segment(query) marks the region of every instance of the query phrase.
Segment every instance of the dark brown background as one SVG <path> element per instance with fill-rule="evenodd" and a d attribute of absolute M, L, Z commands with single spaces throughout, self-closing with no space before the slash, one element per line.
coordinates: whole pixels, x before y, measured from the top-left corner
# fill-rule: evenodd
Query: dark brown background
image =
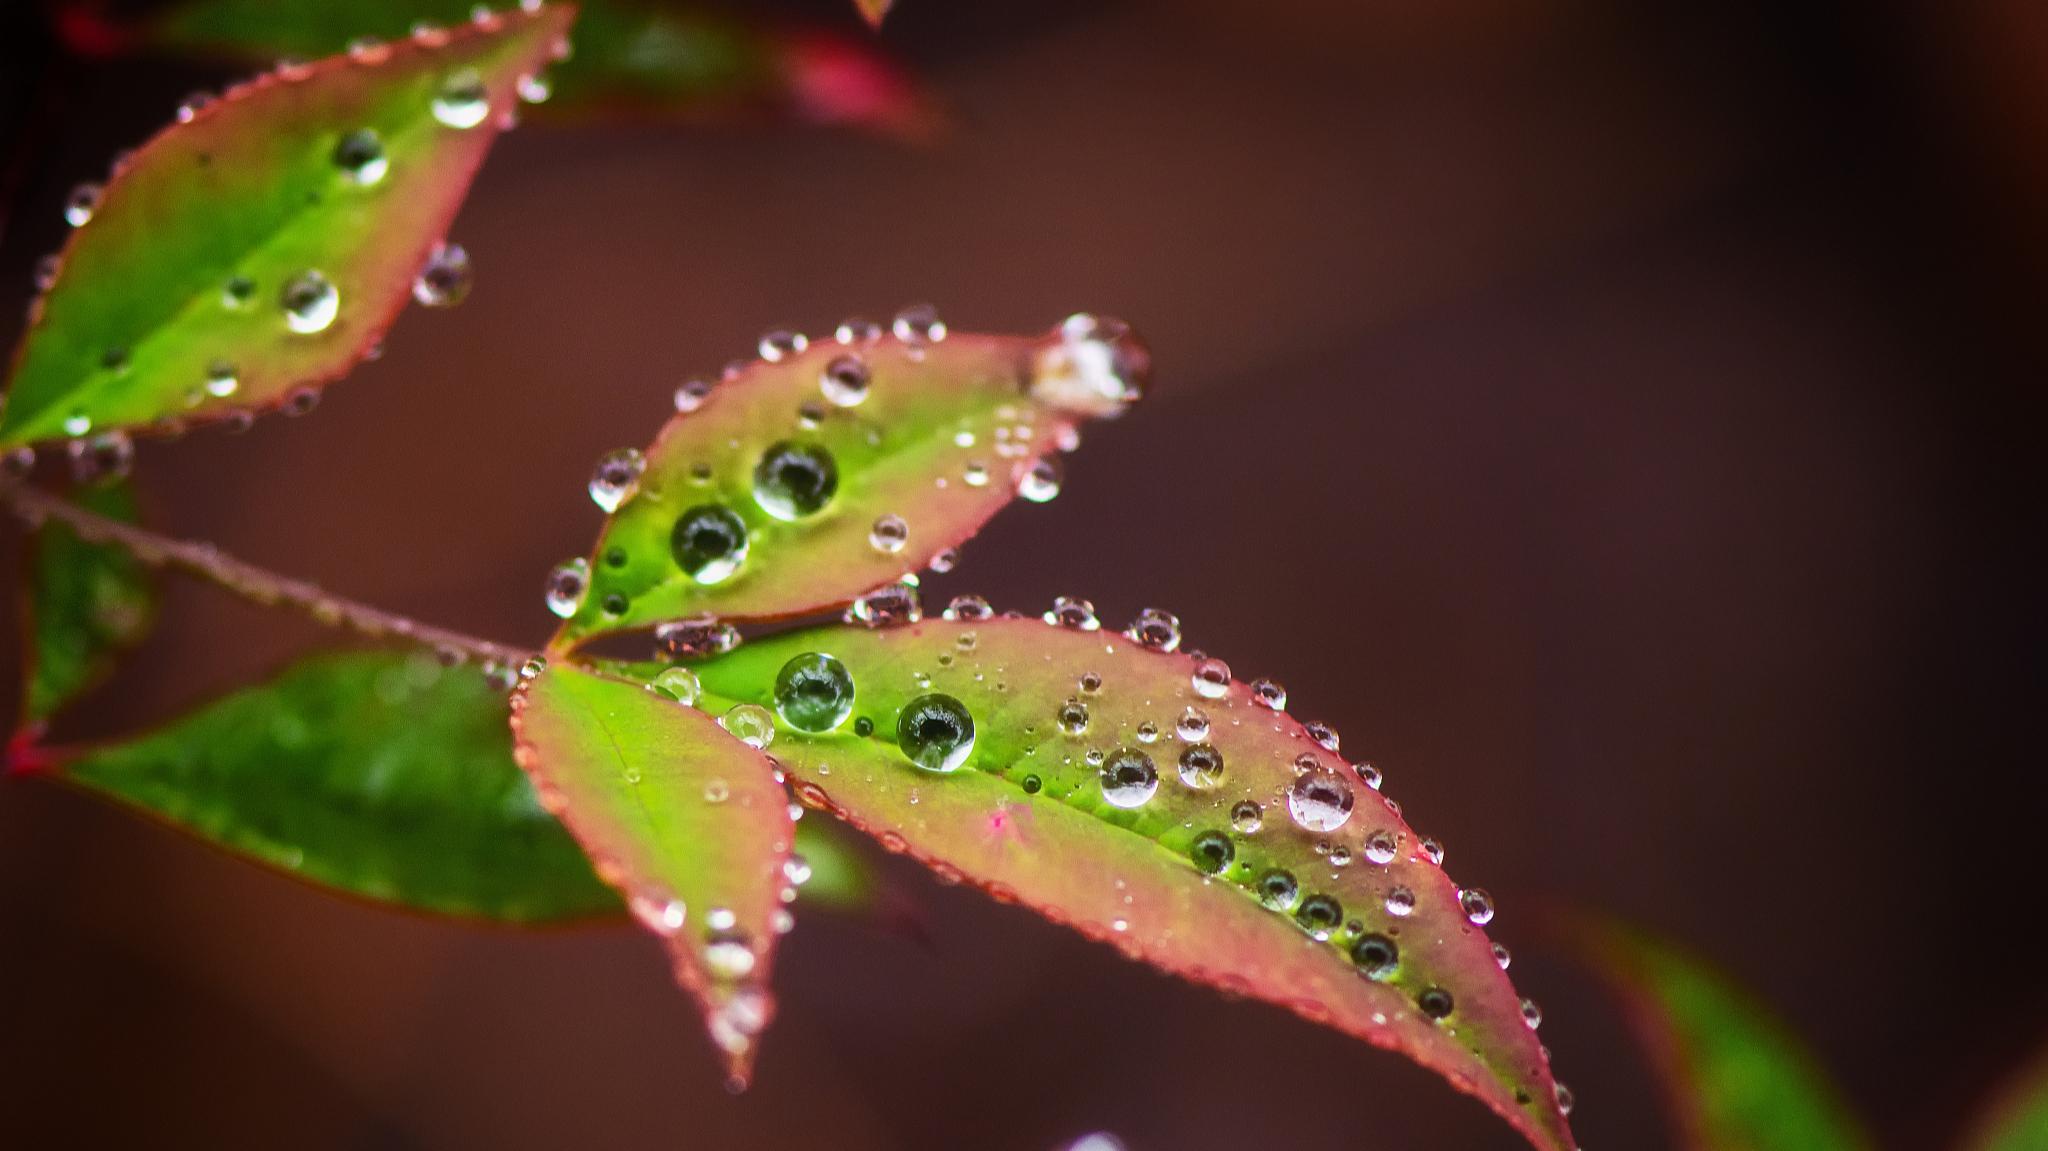
<path fill-rule="evenodd" d="M 2048 1035 L 2048 1004 L 2028 926 L 2038 897 L 2043 637 L 2034 438 L 2044 214 L 2042 9 L 2028 0 L 1898 6 L 1749 3 L 907 0 L 888 37 L 952 104 L 960 131 L 929 151 L 797 128 L 522 130 L 499 146 L 454 231 L 481 269 L 469 304 L 400 322 L 385 359 L 332 391 L 315 416 L 144 448 L 138 465 L 157 522 L 374 602 L 512 639 L 544 634 L 538 576 L 598 527 L 581 484 L 601 450 L 647 440 L 684 375 L 715 369 L 774 323 L 810 328 L 928 298 L 957 326 L 1034 330 L 1082 306 L 1126 315 L 1154 341 L 1158 395 L 1071 460 L 1068 495 L 1003 517 L 939 586 L 1025 607 L 1084 593 L 1117 620 L 1157 602 L 1242 673 L 1284 677 L 1299 714 L 1335 722 L 1468 880 L 1490 886 L 1594 1151 L 1664 1145 L 1655 1098 L 1611 1008 L 1531 932 L 1545 904 L 1609 909 L 1692 944 L 1752 986 L 1810 1039 L 1888 1147 L 1937 1147 L 1993 1079 Z M 931 946 L 817 915 L 787 941 L 781 1016 L 752 1094 L 732 1100 L 654 949 L 625 928 L 536 937 L 422 921 L 317 895 L 46 785 L 0 785 L 0 1145 L 377 1148 L 800 1147 L 1037 1150 L 1100 1127 L 1147 1151 L 1259 1147 L 1512 1148 L 1516 1140 L 1481 1108 L 1409 1065 L 1271 1010 L 1174 983 L 1017 911 L 901 873 L 927 911 Z M 158 125 L 200 74 L 159 66 L 57 64 L 62 100 L 0 261 L 19 302 L 67 186 Z M 322 637 L 180 582 L 160 636 L 77 727 L 107 733 L 176 713 Z M 42 52 L 23 5 L 3 78 L 17 91 Z"/>

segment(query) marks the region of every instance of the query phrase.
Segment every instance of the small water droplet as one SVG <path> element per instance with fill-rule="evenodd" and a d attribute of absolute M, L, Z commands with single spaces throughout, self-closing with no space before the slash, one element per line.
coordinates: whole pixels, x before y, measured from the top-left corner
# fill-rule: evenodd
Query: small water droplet
<path fill-rule="evenodd" d="M 1389 890 L 1384 900 L 1384 907 L 1389 914 L 1398 917 L 1405 917 L 1413 913 L 1416 906 L 1416 897 L 1412 890 L 1404 886 L 1398 886 Z"/>
<path fill-rule="evenodd" d="M 289 331 L 300 334 L 313 334 L 326 330 L 337 319 L 340 303 L 339 289 L 318 270 L 307 269 L 285 282 L 280 292 L 279 300 Z"/>
<path fill-rule="evenodd" d="M 777 714 L 793 729 L 810 733 L 820 733 L 835 729 L 850 715 L 854 705 L 855 689 L 853 678 L 842 662 L 829 654 L 810 652 L 793 657 L 782 666 L 775 682 L 773 696 Z"/>
<path fill-rule="evenodd" d="M 1164 652 L 1173 652 L 1179 649 L 1182 639 L 1180 622 L 1176 616 L 1161 609 L 1148 607 L 1142 610 L 1125 632 L 1126 636 L 1148 649 Z"/>
<path fill-rule="evenodd" d="M 63 217 L 71 227 L 82 227 L 92 219 L 100 204 L 104 192 L 100 185 L 89 183 L 80 183 L 67 196 L 63 209 Z"/>
<path fill-rule="evenodd" d="M 686 918 L 685 905 L 680 901 L 658 895 L 637 893 L 629 897 L 629 908 L 634 916 L 649 930 L 664 936 L 674 935 L 684 926 Z"/>
<path fill-rule="evenodd" d="M 462 68 L 452 73 L 446 78 L 433 98 L 431 108 L 434 118 L 445 126 L 463 130 L 474 128 L 485 121 L 490 111 L 489 92 L 481 76 L 474 68 Z"/>
<path fill-rule="evenodd" d="M 718 719 L 719 724 L 735 737 L 757 749 L 764 749 L 772 744 L 775 734 L 773 718 L 765 708 L 755 704 L 743 703 L 735 706 Z"/>
<path fill-rule="evenodd" d="M 833 357 L 820 372 L 820 388 L 825 398 L 836 406 L 848 408 L 861 404 L 868 397 L 872 379 L 870 369 L 860 356 L 850 353 Z M 842 337 L 840 343 L 850 342 Z"/>
<path fill-rule="evenodd" d="M 947 335 L 947 326 L 938 316 L 936 311 L 930 304 L 918 304 L 906 307 L 897 313 L 893 319 L 891 327 L 897 339 L 912 348 L 918 348 L 943 341 Z"/>
<path fill-rule="evenodd" d="M 1304 725 L 1305 733 L 1320 746 L 1326 750 L 1334 752 L 1338 750 L 1340 745 L 1340 738 L 1337 732 L 1327 724 L 1312 721 Z"/>
<path fill-rule="evenodd" d="M 414 298 L 423 306 L 440 308 L 454 306 L 462 302 L 470 292 L 474 276 L 472 263 L 465 249 L 459 245 L 437 242 L 413 282 L 412 291 Z"/>
<path fill-rule="evenodd" d="M 1417 999 L 1417 1005 L 1423 1014 L 1433 1019 L 1442 1019 L 1450 1015 L 1454 1009 L 1454 1001 L 1452 995 L 1442 988 L 1430 987 L 1421 992 Z"/>
<path fill-rule="evenodd" d="M 351 59 L 359 64 L 368 65 L 380 64 L 389 59 L 392 50 L 389 45 L 382 41 L 371 37 L 359 37 L 349 41 L 346 50 Z"/>
<path fill-rule="evenodd" d="M 1365 838 L 1363 850 L 1365 857 L 1369 862 L 1379 865 L 1390 864 L 1397 856 L 1397 839 L 1393 833 L 1383 828 L 1372 832 Z"/>
<path fill-rule="evenodd" d="M 744 933 L 731 928 L 714 930 L 703 951 L 704 964 L 714 976 L 729 980 L 737 980 L 751 973 L 757 962 L 756 955 Z"/>
<path fill-rule="evenodd" d="M 206 394 L 219 398 L 225 398 L 233 395 L 239 388 L 238 372 L 234 364 L 224 360 L 214 360 L 207 366 L 204 388 Z"/>
<path fill-rule="evenodd" d="M 1060 494 L 1063 476 L 1063 467 L 1056 458 L 1046 457 L 1035 461 L 1020 474 L 1017 485 L 1018 496 L 1028 501 L 1038 503 L 1049 502 Z"/>
<path fill-rule="evenodd" d="M 1263 807 L 1255 801 L 1243 800 L 1234 805 L 1231 812 L 1232 826 L 1242 834 L 1256 834 L 1263 826 Z"/>
<path fill-rule="evenodd" d="M 548 608 L 553 614 L 565 619 L 575 615 L 582 605 L 589 589 L 590 569 L 587 560 L 580 557 L 562 562 L 550 572 L 545 589 L 545 597 Z"/>
<path fill-rule="evenodd" d="M 647 690 L 686 706 L 694 706 L 702 692 L 699 677 L 691 670 L 681 667 L 668 667 L 657 673 L 647 685 Z"/>
<path fill-rule="evenodd" d="M 549 79 L 544 75 L 536 73 L 520 76 L 516 83 L 517 95 L 522 102 L 535 105 L 545 103 L 551 98 L 552 88 Z"/>
<path fill-rule="evenodd" d="M 1369 762 L 1360 762 L 1353 765 L 1354 772 L 1365 785 L 1374 790 L 1380 790 L 1383 780 L 1382 774 L 1376 766 Z"/>
<path fill-rule="evenodd" d="M 736 512 L 721 504 L 706 504 L 687 509 L 677 520 L 671 532 L 671 553 L 679 568 L 699 584 L 715 584 L 731 576 L 745 561 L 749 548 L 749 534 L 744 522 Z"/>
<path fill-rule="evenodd" d="M 1206 739 L 1210 730 L 1210 722 L 1206 714 L 1191 706 L 1186 708 L 1176 722 L 1176 736 L 1184 742 L 1198 743 Z"/>
<path fill-rule="evenodd" d="M 1137 749 L 1123 748 L 1108 757 L 1099 770 L 1099 780 L 1104 799 L 1113 806 L 1126 809 L 1141 807 L 1153 797 L 1158 787 L 1158 777 L 1155 765 L 1149 756 Z"/>
<path fill-rule="evenodd" d="M 972 595 L 963 595 L 952 598 L 941 617 L 950 621 L 976 621 L 990 619 L 994 613 L 990 604 L 983 597 Z"/>
<path fill-rule="evenodd" d="M 1493 962 L 1500 964 L 1501 971 L 1506 971 L 1509 964 L 1514 962 L 1514 956 L 1508 954 L 1507 944 L 1497 943 L 1493 945 Z"/>
<path fill-rule="evenodd" d="M 1065 628 L 1089 632 L 1100 630 L 1100 621 L 1091 602 L 1077 597 L 1060 596 L 1055 599 L 1052 607 L 1042 617 L 1046 623 Z"/>
<path fill-rule="evenodd" d="M 1178 775 L 1183 784 L 1191 788 L 1206 790 L 1221 785 L 1224 773 L 1224 758 L 1220 750 L 1207 743 L 1195 743 L 1183 748 L 1178 759 Z M 1255 809 L 1251 814 L 1256 818 L 1259 814 Z M 1249 830 L 1258 830 L 1256 826 Z"/>
<path fill-rule="evenodd" d="M 957 550 L 952 548 L 944 548 L 933 554 L 927 565 L 929 570 L 937 574 L 943 574 L 951 572 L 957 566 L 959 557 Z"/>
<path fill-rule="evenodd" d="M 238 311 L 246 309 L 253 301 L 257 286 L 254 280 L 245 276 L 231 277 L 223 286 L 222 303 L 225 308 Z"/>
<path fill-rule="evenodd" d="M 593 502 L 607 514 L 614 513 L 637 493 L 641 477 L 645 469 L 645 457 L 639 449 L 623 448 L 608 453 L 597 461 L 588 484 L 588 492 Z"/>
<path fill-rule="evenodd" d="M 1525 1025 L 1532 1031 L 1539 1029 L 1543 1020 L 1543 1014 L 1541 1008 L 1533 999 L 1523 998 L 1520 1002 L 1520 1012 Z"/>
<path fill-rule="evenodd" d="M 1458 898 L 1461 911 L 1472 924 L 1483 926 L 1487 924 L 1495 917 L 1495 906 L 1489 893 L 1482 889 L 1474 888 L 1466 888 L 1459 891 Z"/>
<path fill-rule="evenodd" d="M 1192 672 L 1192 688 L 1199 696 L 1209 699 L 1220 699 L 1228 692 L 1231 682 L 1231 673 L 1227 664 L 1217 659 L 1199 659 Z"/>
<path fill-rule="evenodd" d="M 971 713 L 958 699 L 940 692 L 918 696 L 905 706 L 898 719 L 897 734 L 899 747 L 913 764 L 928 771 L 949 773 L 960 768 L 972 752 L 975 740 L 975 726 Z"/>
<path fill-rule="evenodd" d="M 889 555 L 901 553 L 908 544 L 909 526 L 902 516 L 891 513 L 878 517 L 871 526 L 868 538 L 871 547 L 878 553 Z"/>
<path fill-rule="evenodd" d="M 39 293 L 46 293 L 54 286 L 61 271 L 62 263 L 60 255 L 52 253 L 39 258 L 33 272 L 33 282 L 35 290 Z"/>
<path fill-rule="evenodd" d="M 347 182 L 360 187 L 373 186 L 380 182 L 389 171 L 389 160 L 382 139 L 373 129 L 364 128 L 346 133 L 339 138 L 332 154 L 332 161 Z"/>

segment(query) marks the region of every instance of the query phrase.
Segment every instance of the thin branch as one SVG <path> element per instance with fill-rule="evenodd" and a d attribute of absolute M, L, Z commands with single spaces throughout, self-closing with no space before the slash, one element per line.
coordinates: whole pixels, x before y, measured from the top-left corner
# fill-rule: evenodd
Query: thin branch
<path fill-rule="evenodd" d="M 65 524 L 87 542 L 116 545 L 150 566 L 180 570 L 204 579 L 260 605 L 297 609 L 323 625 L 344 628 L 366 636 L 401 640 L 430 648 L 448 658 L 470 659 L 514 669 L 536 653 L 431 625 L 329 593 L 310 582 L 289 578 L 231 557 L 210 544 L 174 539 L 125 522 L 110 519 L 24 484 L 0 481 L 0 497 L 25 521 L 36 527 L 49 518 Z"/>

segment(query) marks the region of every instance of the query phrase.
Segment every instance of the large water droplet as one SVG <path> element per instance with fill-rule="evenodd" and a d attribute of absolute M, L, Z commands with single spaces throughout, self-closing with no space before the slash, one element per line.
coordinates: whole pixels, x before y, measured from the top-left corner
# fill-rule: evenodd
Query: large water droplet
<path fill-rule="evenodd" d="M 937 692 L 916 697 L 904 708 L 898 719 L 897 732 L 899 746 L 912 763 L 928 771 L 947 773 L 960 769 L 971 753 L 976 739 L 974 721 L 966 706 L 954 697 Z"/>
<path fill-rule="evenodd" d="M 462 302 L 470 292 L 473 281 L 473 267 L 466 250 L 459 245 L 437 242 L 415 279 L 412 288 L 414 298 L 422 305 L 430 307 L 452 307 Z"/>
<path fill-rule="evenodd" d="M 774 688 L 775 709 L 786 724 L 799 731 L 818 733 L 835 729 L 851 714 L 855 696 L 854 680 L 842 662 L 829 654 L 813 652 L 798 655 L 785 663 L 778 674 Z"/>
<path fill-rule="evenodd" d="M 1208 743 L 1196 743 L 1183 748 L 1178 761 L 1178 774 L 1183 784 L 1191 788 L 1207 790 L 1218 786 L 1222 781 L 1224 773 L 1224 757 L 1218 749 Z"/>
<path fill-rule="evenodd" d="M 432 100 L 432 113 L 437 121 L 451 128 L 470 129 L 484 122 L 490 111 L 488 90 L 480 74 L 474 68 L 464 68 L 448 75 Z"/>
<path fill-rule="evenodd" d="M 701 584 L 715 584 L 731 576 L 743 563 L 748 552 L 749 536 L 745 523 L 735 511 L 721 504 L 706 504 L 689 509 L 678 518 L 671 533 L 671 552 L 680 569 Z"/>
<path fill-rule="evenodd" d="M 645 469 L 645 457 L 639 449 L 623 448 L 608 453 L 597 461 L 588 484 L 588 492 L 593 502 L 607 514 L 614 513 L 637 493 L 641 477 Z"/>
<path fill-rule="evenodd" d="M 338 314 L 340 302 L 340 291 L 320 271 L 308 269 L 293 277 L 282 286 L 279 298 L 287 326 L 294 333 L 311 334 L 323 331 L 333 324 Z"/>
<path fill-rule="evenodd" d="M 1140 807 L 1150 800 L 1158 789 L 1158 776 L 1153 760 L 1143 752 L 1132 748 L 1123 748 L 1108 757 L 1100 768 L 1099 779 L 1104 799 L 1114 807 L 1129 809 Z"/>
<path fill-rule="evenodd" d="M 1228 692 L 1231 682 L 1231 673 L 1227 664 L 1217 659 L 1201 659 L 1196 663 L 1191 676 L 1192 688 L 1199 696 L 1209 699 L 1220 699 Z"/>
<path fill-rule="evenodd" d="M 771 446 L 763 454 L 753 471 L 753 492 L 757 503 L 770 515 L 785 521 L 795 521 L 815 514 L 829 504 L 837 490 L 839 479 L 837 466 L 833 456 L 822 446 L 783 440 Z"/>
<path fill-rule="evenodd" d="M 561 618 L 570 618 L 581 608 L 589 588 L 590 568 L 586 559 L 578 557 L 564 562 L 552 570 L 546 582 L 546 603 L 551 612 Z"/>
<path fill-rule="evenodd" d="M 332 155 L 332 161 L 345 180 L 357 186 L 368 187 L 379 183 L 389 171 L 389 160 L 381 137 L 372 129 L 364 128 L 344 134 L 338 140 Z"/>
<path fill-rule="evenodd" d="M 751 703 L 741 703 L 728 710 L 718 721 L 723 728 L 740 740 L 757 749 L 765 749 L 773 743 L 775 732 L 773 718 L 765 708 Z"/>
<path fill-rule="evenodd" d="M 1332 773 L 1322 770 L 1311 770 L 1297 777 L 1288 787 L 1287 800 L 1290 815 L 1296 824 L 1309 832 L 1322 833 L 1336 830 L 1349 819 L 1354 803 L 1353 793 L 1349 785 Z"/>

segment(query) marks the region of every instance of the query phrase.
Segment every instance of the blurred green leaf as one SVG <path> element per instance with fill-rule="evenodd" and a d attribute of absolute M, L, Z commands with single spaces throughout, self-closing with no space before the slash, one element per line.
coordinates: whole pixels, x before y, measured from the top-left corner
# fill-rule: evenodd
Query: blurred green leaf
<path fill-rule="evenodd" d="M 1620 925 L 1592 922 L 1578 928 L 1585 952 L 1623 998 L 1637 1033 L 1661 1074 L 1684 1148 L 1688 1151 L 1866 1151 L 1872 1144 L 1808 1050 L 1761 1004 L 1697 957 Z"/>
<path fill-rule="evenodd" d="M 552 97 L 543 111 L 600 108 L 642 108 L 697 113 L 764 105 L 815 122 L 851 124 L 903 135 L 925 135 L 934 125 L 933 112 L 909 80 L 871 45 L 829 33 L 798 30 L 699 6 L 643 3 L 632 0 L 582 0 L 574 54 L 551 71 Z M 469 21 L 474 5 L 466 0 L 193 0 L 175 7 L 147 29 L 147 41 L 164 48 L 266 59 L 281 54 L 316 56 L 339 51 L 352 37 L 370 35 L 399 40 L 420 20 L 451 26 Z"/>
<path fill-rule="evenodd" d="M 465 25 L 438 48 L 406 42 L 358 59 L 343 55 L 259 77 L 182 118 L 119 164 L 103 192 L 81 194 L 71 206 L 77 226 L 59 257 L 54 283 L 38 302 L 16 363 L 0 430 L 0 446 L 170 422 L 212 421 L 270 405 L 341 376 L 372 350 L 405 302 L 453 217 L 524 78 L 541 71 L 572 18 L 567 8 L 508 14 L 494 26 Z"/>
<path fill-rule="evenodd" d="M 2048 1148 L 2048 1058 L 2038 1058 L 2002 1089 L 1974 1126 L 1970 1135 L 1958 1144 L 1962 1151 L 2041 1151 Z"/>
<path fill-rule="evenodd" d="M 1540 1148 L 1573 1147 L 1558 1092 L 1521 1000 L 1481 925 L 1493 915 L 1489 896 L 1456 887 L 1391 803 L 1307 728 L 1217 665 L 1214 682 L 1195 683 L 1199 660 L 1100 630 L 990 615 L 977 603 L 949 618 L 881 630 L 833 624 L 762 638 L 684 670 L 636 666 L 636 678 L 697 676 L 700 708 L 732 725 L 735 707 L 778 715 L 769 752 L 805 804 L 829 811 L 955 880 L 964 879 L 1173 974 L 1291 1009 L 1314 1021 L 1405 1054 L 1491 1106 Z M 1163 649 L 1178 644 L 1177 623 L 1152 615 L 1143 634 Z M 669 753 L 683 760 L 700 753 L 689 743 Z"/>
<path fill-rule="evenodd" d="M 1119 413 L 1140 388 L 1150 363 L 1142 345 L 1114 322 L 1080 317 L 1040 338 L 957 334 L 902 318 L 895 334 L 850 322 L 837 338 L 799 347 L 796 338 L 763 341 L 774 356 L 735 369 L 663 428 L 644 456 L 628 451 L 606 458 L 621 482 L 601 485 L 619 503 L 585 565 L 588 585 L 558 643 L 711 613 L 726 619 L 786 617 L 846 603 L 863 593 L 940 562 L 1019 494 L 1042 501 L 1058 490 L 1058 451 L 1073 446 L 1081 418 Z"/>
<path fill-rule="evenodd" d="M 62 753 L 55 770 L 68 781 L 143 811 L 238 854 L 355 896 L 440 913 L 528 923 L 559 921 L 616 913 L 620 901 L 593 873 L 578 846 L 543 808 L 512 760 L 505 699 L 472 670 L 445 670 L 428 657 L 387 652 L 322 655 L 297 664 L 270 682 L 233 693 L 139 739 Z"/>
<path fill-rule="evenodd" d="M 634 684 L 558 663 L 522 685 L 512 703 L 516 758 L 603 874 L 622 890 L 635 917 L 668 946 L 677 979 L 699 1000 L 708 1030 L 736 1084 L 748 1081 L 758 1036 L 772 1011 L 767 988 L 775 947 L 783 928 L 793 832 L 786 793 L 768 758 L 696 710 Z"/>
<path fill-rule="evenodd" d="M 85 542 L 69 526 L 50 521 L 35 529 L 27 554 L 29 565 L 25 585 L 28 623 L 23 725 L 33 728 L 110 675 L 120 653 L 140 643 L 154 623 L 158 598 L 149 572 L 137 559 L 119 548 Z M 132 522 L 137 517 L 133 491 L 126 483 L 77 491 L 74 502 L 109 518 Z"/>

